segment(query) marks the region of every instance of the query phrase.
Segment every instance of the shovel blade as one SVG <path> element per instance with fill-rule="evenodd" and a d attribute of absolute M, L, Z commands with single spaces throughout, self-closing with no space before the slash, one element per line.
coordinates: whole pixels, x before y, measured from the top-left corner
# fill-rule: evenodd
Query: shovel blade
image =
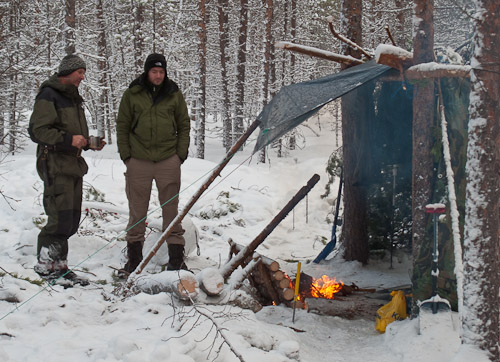
<path fill-rule="evenodd" d="M 435 329 L 436 327 L 453 330 L 455 329 L 453 324 L 450 303 L 446 300 L 436 296 L 432 298 L 424 301 L 420 304 L 419 309 L 418 323 L 419 325 L 419 334 L 423 334 L 430 329 Z"/>

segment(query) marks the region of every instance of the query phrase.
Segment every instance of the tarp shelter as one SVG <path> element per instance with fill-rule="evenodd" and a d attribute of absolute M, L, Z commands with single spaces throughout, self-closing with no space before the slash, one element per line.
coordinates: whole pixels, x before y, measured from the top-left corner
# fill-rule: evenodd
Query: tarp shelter
<path fill-rule="evenodd" d="M 360 96 L 373 96 L 374 109 L 366 114 L 367 120 L 357 132 L 356 142 L 367 149 L 362 152 L 360 186 L 367 189 L 367 208 L 371 250 L 378 250 L 380 245 L 394 242 L 388 236 L 389 232 L 401 232 L 400 239 L 406 238 L 411 243 L 411 217 L 412 193 L 411 186 L 412 150 L 412 106 L 413 88 L 410 81 L 404 88 L 400 81 L 384 81 L 375 85 L 386 72 L 399 73 L 389 67 L 371 61 L 328 76 L 283 87 L 278 93 L 264 108 L 257 118 L 260 122 L 260 130 L 254 153 L 276 140 L 312 116 L 328 103 L 350 92 L 371 88 L 371 92 L 359 92 Z M 441 79 L 452 156 L 454 154 L 453 167 L 462 231 L 465 199 L 465 167 L 467 139 L 468 107 L 470 84 L 468 79 L 460 78 Z M 453 244 L 451 240 L 451 227 L 449 220 L 440 227 L 440 250 L 438 292 L 456 307 L 456 293 L 454 269 Z M 412 280 L 417 299 L 423 300 L 430 296 L 430 278 L 432 225 L 429 221 L 429 230 L 421 231 L 430 236 L 428 245 L 423 246 L 415 261 Z M 441 149 L 440 123 L 437 118 L 434 123 L 434 143 L 433 147 L 435 180 L 433 186 L 433 202 L 442 202 L 446 197 L 445 173 Z M 397 180 L 391 175 L 397 165 Z M 393 193 L 397 196 L 394 204 Z"/>
<path fill-rule="evenodd" d="M 340 97 L 366 83 L 380 76 L 392 68 L 377 63 L 373 60 L 357 66 L 352 67 L 338 73 L 304 82 L 293 84 L 283 87 L 263 109 L 257 118 L 260 122 L 261 131 L 258 137 L 254 153 L 282 136 L 312 116 L 328 103 Z"/>

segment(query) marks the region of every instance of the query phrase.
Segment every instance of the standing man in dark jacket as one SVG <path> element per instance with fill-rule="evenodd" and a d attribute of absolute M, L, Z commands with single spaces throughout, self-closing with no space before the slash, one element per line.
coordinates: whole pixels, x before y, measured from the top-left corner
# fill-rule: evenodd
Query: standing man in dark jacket
<path fill-rule="evenodd" d="M 131 83 L 121 99 L 117 121 L 117 143 L 120 156 L 126 166 L 126 192 L 129 203 L 129 221 L 126 234 L 128 260 L 123 270 L 128 273 L 132 273 L 143 259 L 142 250 L 145 239 L 145 225 L 153 181 L 155 181 L 162 210 L 163 231 L 167 228 L 178 212 L 178 196 L 181 178 L 180 167 L 188 155 L 190 123 L 187 107 L 183 96 L 176 83 L 167 77 L 165 56 L 158 54 L 150 54 L 145 61 L 143 73 Z M 187 267 L 184 263 L 184 241 L 182 225 L 177 224 L 167 241 L 169 255 L 168 270 L 178 270 Z"/>
<path fill-rule="evenodd" d="M 37 251 L 37 263 L 34 270 L 47 281 L 60 281 L 66 286 L 71 286 L 75 283 L 87 286 L 88 280 L 79 277 L 69 269 L 67 264 L 68 240 L 78 229 L 81 213 L 83 175 L 87 173 L 88 167 L 81 155 L 82 149 L 88 149 L 89 132 L 82 104 L 83 100 L 79 94 L 78 87 L 85 76 L 86 64 L 81 58 L 75 55 L 68 55 L 62 59 L 57 73 L 43 83 L 36 98 L 28 129 L 31 139 L 37 143 L 37 171 L 44 184 L 43 204 L 48 219 L 38 236 Z M 96 149 L 101 150 L 104 146 L 104 140 L 100 140 Z"/>

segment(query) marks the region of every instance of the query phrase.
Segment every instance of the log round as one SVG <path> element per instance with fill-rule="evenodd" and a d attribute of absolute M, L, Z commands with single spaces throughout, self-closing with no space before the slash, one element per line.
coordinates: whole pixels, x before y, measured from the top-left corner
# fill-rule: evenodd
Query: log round
<path fill-rule="evenodd" d="M 222 275 L 218 269 L 214 268 L 205 268 L 196 275 L 196 279 L 199 283 L 200 289 L 210 296 L 215 296 L 219 295 L 222 291 L 224 286 L 224 280 Z"/>

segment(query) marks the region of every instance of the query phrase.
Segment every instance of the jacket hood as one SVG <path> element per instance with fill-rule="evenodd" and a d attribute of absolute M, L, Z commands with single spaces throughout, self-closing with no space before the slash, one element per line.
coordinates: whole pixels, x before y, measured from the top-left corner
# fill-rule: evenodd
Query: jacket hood
<path fill-rule="evenodd" d="M 83 99 L 80 95 L 77 87 L 71 84 L 62 84 L 59 80 L 57 74 L 53 74 L 52 76 L 41 84 L 39 91 L 47 87 L 51 88 L 55 90 L 65 96 L 76 101 L 78 103 L 82 103 Z"/>

